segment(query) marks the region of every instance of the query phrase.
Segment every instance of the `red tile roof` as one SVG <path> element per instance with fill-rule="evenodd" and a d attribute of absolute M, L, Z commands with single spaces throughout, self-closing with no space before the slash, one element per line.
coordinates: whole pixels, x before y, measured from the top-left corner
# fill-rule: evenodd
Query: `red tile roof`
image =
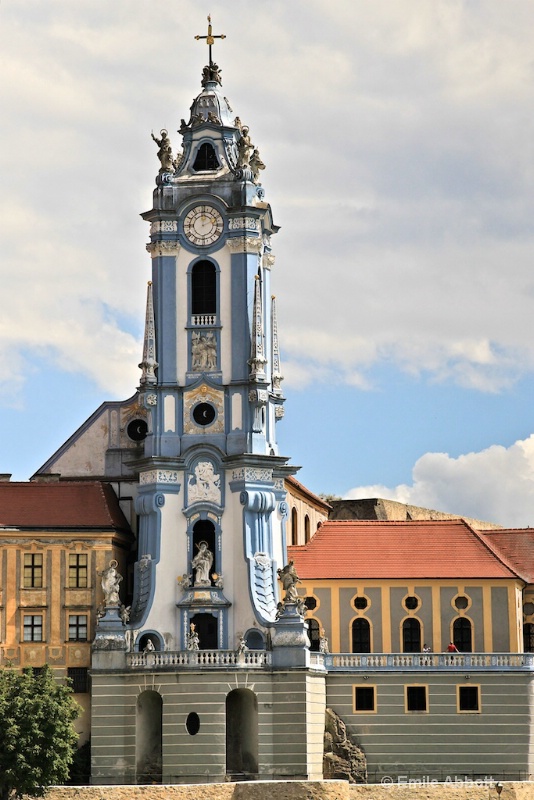
<path fill-rule="evenodd" d="M 37 528 L 92 528 L 129 530 L 128 524 L 120 508 L 115 493 L 109 484 L 100 482 L 59 482 L 55 483 L 21 482 L 0 482 L 0 527 Z"/>
<path fill-rule="evenodd" d="M 294 561 L 300 579 L 393 578 L 514 578 L 519 573 L 508 560 L 487 538 L 460 519 L 443 521 L 327 521 L 321 526 L 307 545 L 288 547 L 288 557 Z"/>
<path fill-rule="evenodd" d="M 528 528 L 524 529 L 502 529 L 493 531 L 484 531 L 484 535 L 496 549 L 498 549 L 508 560 L 525 578 L 530 583 L 534 583 L 534 529 Z"/>

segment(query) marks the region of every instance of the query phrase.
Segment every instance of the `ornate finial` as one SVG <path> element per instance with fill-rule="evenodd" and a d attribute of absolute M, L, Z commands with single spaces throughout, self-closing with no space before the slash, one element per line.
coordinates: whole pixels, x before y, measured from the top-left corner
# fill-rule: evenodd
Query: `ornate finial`
<path fill-rule="evenodd" d="M 147 287 L 147 297 L 143 353 L 143 359 L 139 366 L 142 371 L 142 375 L 140 381 L 140 387 L 154 386 L 157 382 L 155 371 L 158 366 L 156 359 L 156 349 L 155 324 L 153 302 L 153 293 L 152 282 L 149 281 Z"/>
<path fill-rule="evenodd" d="M 208 31 L 206 36 L 198 35 L 194 37 L 197 40 L 206 39 L 206 43 L 209 48 L 209 65 L 210 71 L 214 65 L 212 59 L 212 46 L 215 42 L 215 38 L 225 39 L 226 35 L 212 35 L 211 15 L 208 15 L 207 19 L 208 21 Z"/>
<path fill-rule="evenodd" d="M 264 335 L 260 275 L 255 275 L 252 330 L 251 357 L 248 362 L 250 369 L 250 380 L 254 382 L 261 382 L 265 381 L 265 365 L 267 362 L 264 351 Z"/>
<path fill-rule="evenodd" d="M 281 372 L 280 355 L 278 335 L 277 317 L 276 308 L 276 299 L 273 294 L 271 297 L 271 319 L 272 341 L 272 377 L 273 391 L 277 396 L 281 396 L 281 382 L 283 379 Z"/>

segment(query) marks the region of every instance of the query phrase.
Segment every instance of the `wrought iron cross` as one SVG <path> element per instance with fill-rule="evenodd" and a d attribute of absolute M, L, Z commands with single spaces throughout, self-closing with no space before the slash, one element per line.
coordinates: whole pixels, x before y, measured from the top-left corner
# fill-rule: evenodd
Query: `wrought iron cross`
<path fill-rule="evenodd" d="M 226 35 L 212 35 L 211 15 L 208 15 L 207 19 L 208 21 L 208 32 L 206 36 L 196 35 L 194 38 L 197 40 L 206 39 L 206 42 L 209 48 L 209 63 L 210 69 L 213 65 L 212 56 L 212 46 L 215 42 L 216 38 L 222 39 L 226 38 Z"/>

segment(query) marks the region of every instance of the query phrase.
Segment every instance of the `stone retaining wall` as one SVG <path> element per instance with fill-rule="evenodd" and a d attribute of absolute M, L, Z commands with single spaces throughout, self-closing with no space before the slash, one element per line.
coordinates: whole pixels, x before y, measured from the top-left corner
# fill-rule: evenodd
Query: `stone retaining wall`
<path fill-rule="evenodd" d="M 353 785 L 340 781 L 306 782 L 257 781 L 237 783 L 155 786 L 103 786 L 81 787 L 54 787 L 46 794 L 46 800 L 497 800 L 499 796 L 493 784 L 432 784 L 420 786 L 396 785 Z M 534 782 L 504 783 L 500 799 L 505 800 L 534 800 Z"/>

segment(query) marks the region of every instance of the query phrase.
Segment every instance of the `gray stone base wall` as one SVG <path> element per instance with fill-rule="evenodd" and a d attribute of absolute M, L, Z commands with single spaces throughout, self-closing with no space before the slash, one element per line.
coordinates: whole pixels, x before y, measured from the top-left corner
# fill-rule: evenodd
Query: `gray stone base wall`
<path fill-rule="evenodd" d="M 232 689 L 251 689 L 257 698 L 258 718 L 258 777 L 268 779 L 284 778 L 305 780 L 321 779 L 325 706 L 325 676 L 307 670 L 222 672 L 217 670 L 203 673 L 191 671 L 151 673 L 92 672 L 92 784 L 136 783 L 136 746 L 137 700 L 140 694 L 148 690 L 157 692 L 162 697 L 163 744 L 162 761 L 162 779 L 165 784 L 222 782 L 226 780 L 226 697 Z M 186 726 L 186 721 L 190 713 L 197 713 L 200 725 L 198 733 L 191 735 Z"/>
<path fill-rule="evenodd" d="M 445 781 L 463 777 L 482 778 L 486 777 L 498 780 L 529 780 L 533 773 L 531 676 L 527 673 L 513 672 L 443 672 L 398 670 L 390 673 L 329 673 L 327 680 L 327 705 L 343 718 L 354 741 L 361 745 L 366 755 L 369 781 L 420 779 Z M 477 712 L 460 712 L 458 708 L 458 690 L 459 686 L 479 686 L 481 709 Z M 358 713 L 354 707 L 354 686 L 376 687 L 376 709 L 371 713 Z M 413 685 L 427 686 L 427 711 L 407 712 L 405 688 Z"/>

